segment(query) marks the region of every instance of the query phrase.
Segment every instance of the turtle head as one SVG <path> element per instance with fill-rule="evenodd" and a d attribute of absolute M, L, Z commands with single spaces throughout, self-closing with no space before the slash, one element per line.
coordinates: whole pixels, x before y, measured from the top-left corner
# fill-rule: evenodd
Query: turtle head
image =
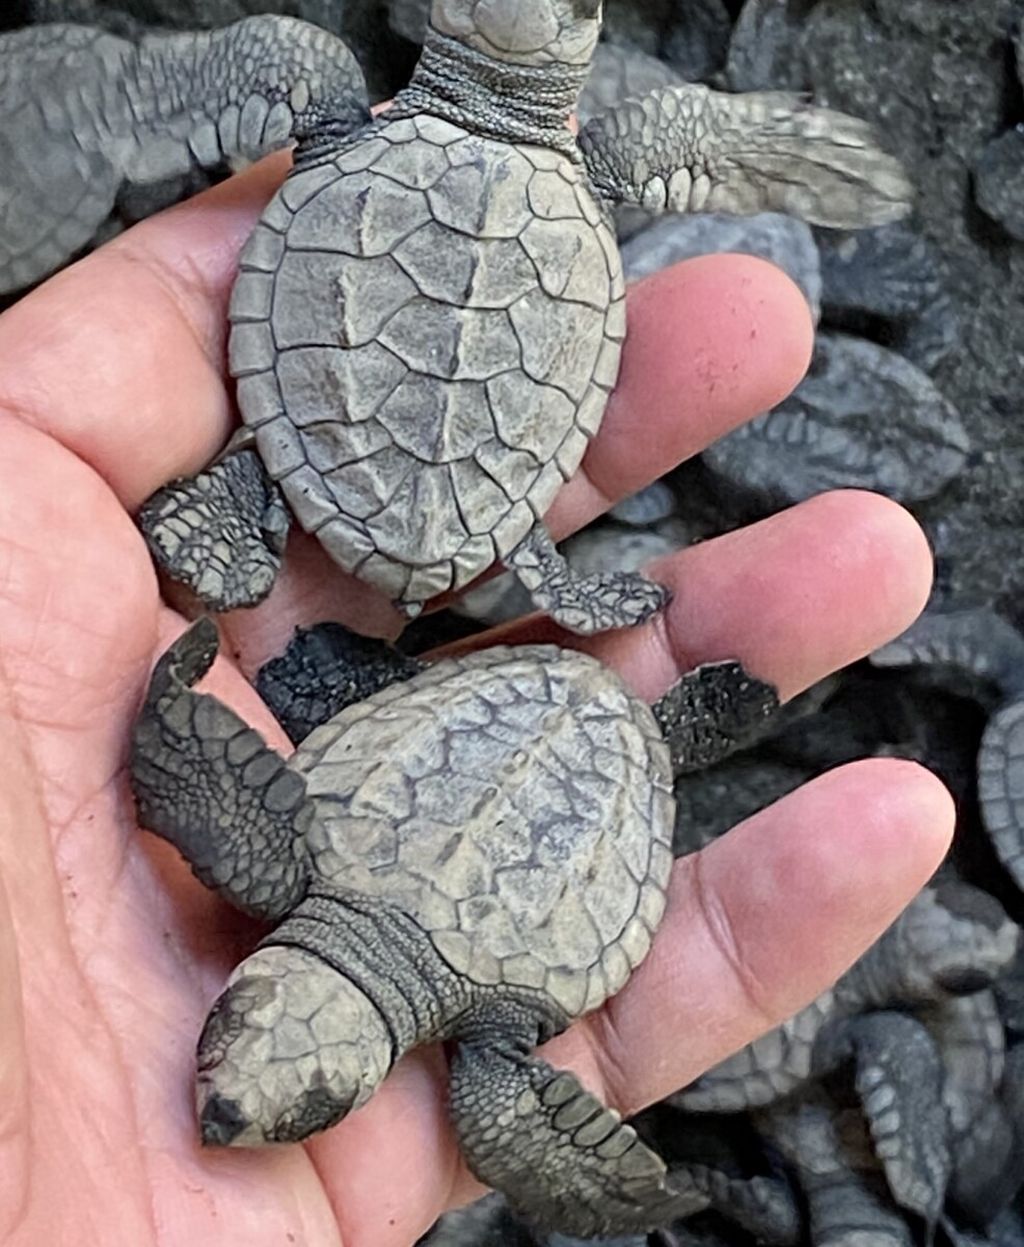
<path fill-rule="evenodd" d="M 1021 931 L 994 898 L 970 885 L 951 880 L 940 882 L 919 895 L 899 920 L 899 959 L 901 972 L 912 999 L 933 999 L 937 996 L 971 994 L 989 987 L 1014 959 Z"/>
<path fill-rule="evenodd" d="M 210 1014 L 198 1045 L 197 1107 L 202 1139 L 206 1145 L 258 1146 L 270 1142 L 296 1142 L 333 1125 L 369 1097 L 389 1070 L 393 1058 L 391 1038 L 378 1010 L 358 988 L 315 955 L 294 947 L 266 946 L 257 951 L 240 965 Z"/>
<path fill-rule="evenodd" d="M 602 18 L 602 0 L 434 0 L 431 21 L 433 28 L 495 59 L 521 65 L 541 67 L 557 63 L 578 66 L 589 65 L 597 42 Z"/>

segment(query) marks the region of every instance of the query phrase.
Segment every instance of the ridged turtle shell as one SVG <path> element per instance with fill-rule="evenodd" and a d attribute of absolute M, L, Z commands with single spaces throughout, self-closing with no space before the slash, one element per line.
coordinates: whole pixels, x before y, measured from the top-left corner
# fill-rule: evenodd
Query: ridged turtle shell
<path fill-rule="evenodd" d="M 493 649 L 438 665 L 347 710 L 306 738 L 293 760 L 317 805 L 318 817 L 309 840 L 317 870 L 325 879 L 393 903 L 415 918 L 453 969 L 484 985 L 507 984 L 546 991 L 570 1017 L 588 1011 L 619 990 L 645 955 L 663 911 L 670 870 L 674 807 L 669 754 L 650 708 L 628 692 L 612 671 L 585 655 L 546 646 Z"/>
<path fill-rule="evenodd" d="M 425 114 L 372 126 L 333 159 L 292 174 L 271 202 L 243 252 L 232 304 L 231 364 L 243 419 L 255 432 L 260 454 L 305 530 L 315 533 L 338 565 L 409 606 L 467 583 L 519 543 L 577 467 L 600 421 L 617 376 L 625 327 L 624 283 L 616 243 L 595 203 L 582 167 L 554 149 L 495 142 Z"/>

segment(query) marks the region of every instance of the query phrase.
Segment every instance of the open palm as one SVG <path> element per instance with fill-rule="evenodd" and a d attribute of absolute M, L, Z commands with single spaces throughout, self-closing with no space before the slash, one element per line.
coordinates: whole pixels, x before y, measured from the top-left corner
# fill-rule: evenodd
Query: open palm
<path fill-rule="evenodd" d="M 12 1247 L 45 1243 L 178 1247 L 408 1247 L 445 1207 L 474 1194 L 445 1120 L 443 1054 L 426 1049 L 403 1061 L 368 1107 L 310 1145 L 246 1152 L 201 1151 L 191 1103 L 195 1039 L 228 971 L 253 944 L 256 929 L 202 889 L 166 845 L 137 831 L 125 773 L 128 737 L 153 661 L 184 623 L 165 603 L 130 514 L 155 487 L 202 466 L 226 439 L 233 417 L 223 358 L 225 309 L 237 251 L 285 167 L 281 158 L 141 226 L 56 278 L 0 318 L 0 851 L 0 1235 Z M 951 835 L 952 807 L 940 784 L 911 763 L 873 761 L 838 769 L 759 815 L 676 869 L 668 913 L 652 955 L 618 998 L 550 1045 L 549 1054 L 627 1114 L 664 1095 L 801 1006 L 839 975 L 898 913 L 935 867 Z M 829 494 L 766 522 L 676 555 L 653 570 L 676 591 L 670 611 L 643 628 L 586 642 L 651 698 L 699 661 L 733 656 L 789 696 L 902 631 L 926 600 L 931 566 L 923 536 L 905 512 L 875 495 Z M 692 261 L 633 290 L 623 378 L 599 438 L 549 518 L 560 537 L 786 394 L 807 364 L 811 331 L 803 298 L 781 273 L 754 259 L 735 256 Z M 222 622 L 230 660 L 219 661 L 208 685 L 284 749 L 285 739 L 243 678 L 284 645 L 294 626 L 333 617 L 381 635 L 398 628 L 390 606 L 336 572 L 306 538 L 296 539 L 280 587 L 264 607 Z M 503 641 L 553 631 L 536 620 L 501 631 Z"/>

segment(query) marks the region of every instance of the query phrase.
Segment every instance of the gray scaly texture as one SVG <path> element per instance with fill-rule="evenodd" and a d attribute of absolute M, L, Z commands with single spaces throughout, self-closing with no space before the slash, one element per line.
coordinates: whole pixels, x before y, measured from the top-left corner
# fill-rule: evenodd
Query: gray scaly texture
<path fill-rule="evenodd" d="M 810 372 L 794 393 L 770 412 L 756 418 L 709 447 L 703 458 L 714 473 L 734 486 L 755 494 L 760 502 L 775 506 L 801 501 L 833 488 L 865 488 L 906 503 L 933 497 L 961 473 L 971 446 L 961 417 L 926 374 L 898 354 L 864 340 L 825 332 L 818 336 Z"/>
<path fill-rule="evenodd" d="M 231 308 L 230 360 L 244 422 L 255 434 L 259 454 L 299 520 L 343 569 L 377 587 L 411 617 L 436 595 L 463 588 L 496 561 L 514 561 L 538 603 L 568 627 L 582 631 L 637 624 L 664 603 L 666 594 L 636 575 L 614 581 L 569 575 L 539 526 L 560 488 L 578 469 L 616 383 L 625 331 L 625 284 L 609 213 L 622 204 L 662 210 L 795 211 L 837 227 L 894 219 L 910 206 L 907 179 L 861 123 L 785 96 L 730 97 L 684 86 L 661 89 L 590 122 L 576 143 L 566 124 L 588 73 L 600 27 L 600 5 L 562 0 L 531 0 L 529 7 L 435 0 L 420 65 L 389 111 L 357 134 L 342 134 L 329 117 L 304 133 L 294 171 L 271 202 L 244 251 Z"/>
<path fill-rule="evenodd" d="M 977 991 L 991 983 L 1014 959 L 1019 941 L 1019 930 L 990 896 L 965 884 L 946 883 L 926 888 L 866 954 L 834 986 L 791 1019 L 727 1059 L 671 1098 L 673 1103 L 692 1112 L 733 1112 L 772 1103 L 806 1083 L 812 1077 L 815 1043 L 827 1023 L 871 1009 L 922 1006 L 960 993 Z"/>
<path fill-rule="evenodd" d="M 997 706 L 986 724 L 978 757 L 978 795 L 982 819 L 998 857 L 1019 888 L 1024 888 L 1024 653 L 1024 637 L 1005 620 L 986 609 L 926 615 L 899 638 L 872 655 L 872 664 L 881 667 L 912 667 L 959 692 L 964 691 L 964 678 L 970 677 L 966 690 L 985 705 L 991 706 L 994 688 Z"/>
<path fill-rule="evenodd" d="M 167 187 L 194 173 L 256 159 L 287 143 L 296 131 L 330 109 L 367 116 L 361 71 L 345 45 L 322 30 L 293 19 L 255 17 L 211 33 L 148 35 L 133 43 L 88 27 L 69 25 L 26 28 L 0 39 L 0 294 L 40 281 L 92 242 L 114 212 L 120 194 L 150 187 L 163 188 L 156 205 L 167 203 Z"/>

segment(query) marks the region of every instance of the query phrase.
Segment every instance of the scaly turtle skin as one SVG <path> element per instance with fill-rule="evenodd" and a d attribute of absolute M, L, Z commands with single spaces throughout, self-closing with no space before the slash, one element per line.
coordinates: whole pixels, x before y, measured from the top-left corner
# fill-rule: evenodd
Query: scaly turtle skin
<path fill-rule="evenodd" d="M 897 920 L 840 980 L 794 1017 L 730 1057 L 671 1098 L 678 1107 L 694 1112 L 732 1112 L 771 1104 L 803 1085 L 813 1075 L 815 1047 L 827 1025 L 872 1010 L 895 1007 L 923 1009 L 957 996 L 975 993 L 988 987 L 1013 960 L 1019 944 L 1020 930 L 993 898 L 978 889 L 958 882 L 944 882 L 925 888 Z"/>
<path fill-rule="evenodd" d="M 0 295 L 40 281 L 97 238 L 127 196 L 134 216 L 166 205 L 203 182 L 205 175 L 233 164 L 252 161 L 288 143 L 295 132 L 330 115 L 347 115 L 352 125 L 368 116 L 362 73 L 345 44 L 320 29 L 290 18 L 253 17 L 212 33 L 144 35 L 136 44 L 90 27 L 66 24 L 37 26 L 0 36 Z"/>
<path fill-rule="evenodd" d="M 855 1111 L 842 1109 L 820 1086 L 813 1085 L 757 1115 L 759 1128 L 793 1169 L 806 1201 L 812 1247 L 913 1247 L 915 1239 L 904 1215 L 896 1208 L 888 1194 L 880 1168 L 871 1151 L 862 1120 Z"/>
<path fill-rule="evenodd" d="M 627 691 L 615 674 L 588 656 L 550 646 L 498 648 L 430 665 L 403 682 L 387 683 L 383 659 L 375 666 L 378 690 L 313 729 L 288 764 L 219 701 L 190 691 L 217 654 L 217 630 L 208 619 L 193 626 L 158 663 L 135 734 L 132 770 L 141 823 L 177 845 L 201 879 L 244 910 L 280 924 L 238 969 L 211 1013 L 199 1044 L 198 1106 L 204 1142 L 249 1145 L 306 1138 L 365 1102 L 401 1055 L 415 1044 L 454 1040 L 450 1105 L 466 1160 L 482 1180 L 504 1192 L 512 1206 L 550 1227 L 578 1234 L 646 1229 L 708 1206 L 715 1194 L 701 1173 L 671 1184 L 661 1161 L 569 1074 L 552 1069 L 528 1051 L 619 990 L 646 954 L 662 914 L 672 858 L 672 754 L 699 761 L 714 753 L 715 726 L 701 719 L 735 696 L 734 722 L 775 705 L 774 692 L 732 664 L 714 664 L 685 677 L 659 711 L 679 718 L 667 738 L 654 712 Z M 301 637 L 295 664 L 301 704 L 310 706 L 308 672 L 319 656 Z M 327 690 L 345 702 L 365 691 L 335 677 Z M 717 737 L 722 752 L 733 745 L 729 724 Z M 346 646 L 338 646 L 340 668 L 357 660 Z M 282 689 L 288 672 L 278 666 L 273 687 Z"/>
<path fill-rule="evenodd" d="M 567 126 L 593 55 L 601 23 L 600 0 L 535 0 L 518 5 L 435 0 L 421 61 L 412 82 L 388 112 L 360 132 L 341 138 L 339 125 L 310 127 L 292 173 L 268 207 L 244 251 L 232 303 L 231 365 L 250 448 L 282 491 L 302 527 L 315 534 L 338 566 L 377 587 L 411 617 L 438 593 L 461 589 L 499 559 L 520 575 L 538 606 L 580 634 L 639 623 L 665 604 L 667 591 L 637 575 L 574 576 L 555 550 L 541 521 L 562 484 L 577 471 L 616 382 L 625 330 L 625 282 L 609 214 L 619 204 L 663 211 L 792 211 L 820 224 L 849 227 L 892 220 L 907 211 L 910 189 L 898 163 L 878 150 L 866 125 L 777 92 L 733 98 L 696 86 L 666 86 L 591 121 L 575 140 Z M 229 570 L 211 587 L 187 534 L 220 534 L 225 522 L 208 494 L 197 499 L 186 481 L 162 491 L 140 521 L 159 560 L 215 609 L 258 601 L 267 588 Z M 266 544 L 258 522 L 248 538 L 258 549 Z M 180 526 L 173 542 L 159 539 L 171 523 Z"/>
<path fill-rule="evenodd" d="M 980 1175 L 993 1178 L 986 1195 L 994 1199 L 1000 1175 L 1007 1171 L 1012 1135 L 996 1097 L 1003 1061 L 1003 1038 L 994 997 L 986 988 L 1012 961 L 1019 943 L 1019 930 L 989 895 L 960 882 L 945 882 L 926 889 L 885 934 L 837 984 L 798 1015 L 715 1068 L 671 1100 L 688 1111 L 734 1111 L 782 1103 L 822 1077 L 850 1066 L 855 1091 L 894 1201 L 935 1228 L 948 1191 L 963 1206 L 978 1207 Z M 889 1010 L 913 1009 L 915 1017 Z"/>
<path fill-rule="evenodd" d="M 990 610 L 984 608 L 943 613 L 925 613 L 904 635 L 871 655 L 873 665 L 884 668 L 910 668 L 959 694 L 965 692 L 993 711 L 988 719 L 978 753 L 978 795 L 981 817 L 996 854 L 1019 889 L 1024 890 L 1024 636 L 1007 621 Z"/>

